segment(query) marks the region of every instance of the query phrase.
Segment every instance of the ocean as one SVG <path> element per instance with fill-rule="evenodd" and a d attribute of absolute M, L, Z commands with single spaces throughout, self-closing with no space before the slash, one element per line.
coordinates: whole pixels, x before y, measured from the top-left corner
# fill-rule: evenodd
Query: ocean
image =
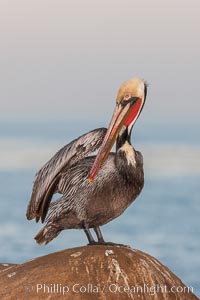
<path fill-rule="evenodd" d="M 146 125 L 138 125 L 133 133 L 132 140 L 133 145 L 143 153 L 145 170 L 145 185 L 141 194 L 133 204 L 127 209 L 123 215 L 102 227 L 105 240 L 127 244 L 134 248 L 150 254 L 155 257 L 168 267 L 188 286 L 192 287 L 195 294 L 200 295 L 200 206 L 199 202 L 200 188 L 200 146 L 196 127 L 189 131 L 188 127 L 175 129 L 171 126 L 160 127 L 155 125 L 150 128 Z M 32 181 L 37 170 L 60 148 L 71 140 L 93 128 L 98 127 L 91 124 L 80 124 L 73 128 L 68 123 L 14 124 L 2 123 L 0 127 L 0 253 L 0 263 L 21 263 L 38 256 L 68 248 L 85 245 L 87 241 L 84 233 L 80 230 L 65 230 L 54 240 L 46 246 L 38 246 L 33 238 L 43 225 L 27 221 L 25 215 L 32 188 Z"/>

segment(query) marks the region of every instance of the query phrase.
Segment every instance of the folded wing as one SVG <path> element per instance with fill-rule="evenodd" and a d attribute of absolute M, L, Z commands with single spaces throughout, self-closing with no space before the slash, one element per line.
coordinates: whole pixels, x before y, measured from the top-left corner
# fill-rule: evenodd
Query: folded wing
<path fill-rule="evenodd" d="M 36 175 L 33 187 L 31 198 L 28 206 L 26 215 L 28 220 L 34 219 L 35 218 L 37 222 L 41 219 L 43 223 L 47 214 L 49 205 L 52 198 L 53 194 L 57 192 L 57 187 L 63 170 L 71 166 L 77 162 L 98 149 L 102 143 L 104 137 L 106 133 L 106 128 L 99 128 L 81 136 L 73 141 L 66 145 L 55 154 L 39 171 Z"/>

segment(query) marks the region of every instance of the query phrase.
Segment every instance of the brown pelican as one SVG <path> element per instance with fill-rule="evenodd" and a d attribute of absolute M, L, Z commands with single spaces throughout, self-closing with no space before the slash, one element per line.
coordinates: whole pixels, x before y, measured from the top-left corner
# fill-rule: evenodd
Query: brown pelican
<path fill-rule="evenodd" d="M 56 153 L 39 171 L 36 175 L 31 197 L 27 210 L 27 219 L 30 220 L 35 218 L 37 223 L 41 218 L 42 224 L 45 220 L 46 224 L 35 237 L 38 244 L 48 243 L 58 235 L 63 229 L 83 229 L 87 237 L 90 244 L 105 244 L 100 227 L 122 214 L 127 207 L 133 202 L 140 193 L 144 184 L 143 161 L 142 154 L 132 147 L 130 138 L 132 128 L 142 109 L 145 101 L 147 90 L 147 85 L 142 79 L 135 78 L 127 81 L 121 86 L 118 92 L 116 102 L 116 107 L 108 129 L 102 128 L 94 130 L 78 138 L 65 146 Z M 52 198 L 55 193 L 60 193 L 61 197 L 50 204 Z M 95 241 L 90 231 L 92 227 L 97 235 L 98 242 Z M 110 153 L 112 147 L 116 140 L 116 152 Z M 89 156 L 87 155 L 99 149 L 97 156 Z"/>

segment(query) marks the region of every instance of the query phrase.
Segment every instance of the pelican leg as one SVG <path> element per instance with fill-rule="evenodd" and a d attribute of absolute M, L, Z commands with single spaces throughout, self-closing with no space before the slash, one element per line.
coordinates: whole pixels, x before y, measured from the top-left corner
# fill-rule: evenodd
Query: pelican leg
<path fill-rule="evenodd" d="M 86 225 L 85 221 L 83 221 L 83 228 L 89 242 L 89 245 L 92 245 L 96 243 L 89 229 L 87 223 Z"/>
<path fill-rule="evenodd" d="M 101 244 L 105 244 L 105 242 L 102 234 L 99 226 L 95 227 L 94 226 L 94 230 L 96 234 L 98 239 L 98 243 Z"/>
<path fill-rule="evenodd" d="M 131 247 L 127 245 L 121 244 L 110 242 L 108 242 L 104 241 L 104 239 L 99 226 L 93 228 L 97 236 L 98 240 L 98 242 L 95 242 L 96 244 L 103 245 L 117 246 L 121 246 L 131 248 Z"/>

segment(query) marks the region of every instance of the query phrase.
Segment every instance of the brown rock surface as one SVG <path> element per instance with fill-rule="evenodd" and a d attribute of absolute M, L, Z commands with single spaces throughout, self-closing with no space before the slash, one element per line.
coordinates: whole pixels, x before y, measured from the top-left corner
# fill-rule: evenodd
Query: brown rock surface
<path fill-rule="evenodd" d="M 9 268 L 14 267 L 12 266 L 17 266 L 17 264 L 3 263 L 1 264 L 0 265 L 0 272 Z"/>
<path fill-rule="evenodd" d="M 112 246 L 88 246 L 69 249 L 37 258 L 20 265 L 15 265 L 5 266 L 0 269 L 0 300 L 26 300 L 32 299 L 36 300 L 45 299 L 64 299 L 75 300 L 79 299 L 83 300 L 88 299 L 94 300 L 98 299 L 107 300 L 117 299 L 164 300 L 197 300 L 198 298 L 188 290 L 178 277 L 173 274 L 170 270 L 153 257 L 140 251 L 124 247 Z"/>

